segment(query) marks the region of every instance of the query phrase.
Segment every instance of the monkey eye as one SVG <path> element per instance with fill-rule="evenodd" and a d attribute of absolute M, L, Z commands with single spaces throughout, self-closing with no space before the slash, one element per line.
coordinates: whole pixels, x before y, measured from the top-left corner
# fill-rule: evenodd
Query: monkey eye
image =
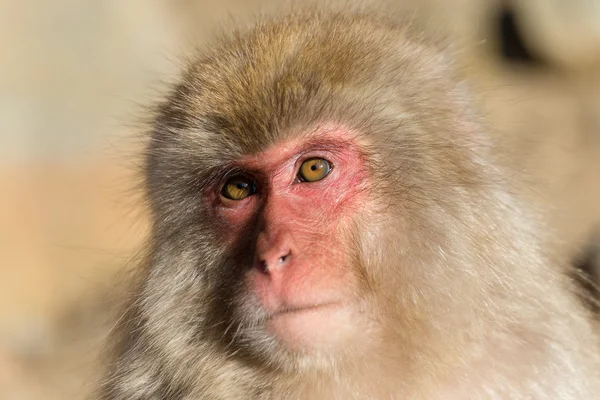
<path fill-rule="evenodd" d="M 221 195 L 229 199 L 237 201 L 241 200 L 256 193 L 257 191 L 256 185 L 254 181 L 247 177 L 243 176 L 237 176 L 229 179 L 225 184 L 221 192 Z"/>
<path fill-rule="evenodd" d="M 315 182 L 320 180 L 326 177 L 330 172 L 332 168 L 331 164 L 328 160 L 321 158 L 311 158 L 306 160 L 301 164 L 299 172 L 298 177 L 301 182 Z"/>

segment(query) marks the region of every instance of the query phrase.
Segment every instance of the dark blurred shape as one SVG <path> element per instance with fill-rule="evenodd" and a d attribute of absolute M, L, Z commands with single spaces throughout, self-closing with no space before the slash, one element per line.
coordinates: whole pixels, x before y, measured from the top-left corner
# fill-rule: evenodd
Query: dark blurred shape
<path fill-rule="evenodd" d="M 600 272 L 598 268 L 600 263 L 600 246 L 597 241 L 594 245 L 590 246 L 580 259 L 575 262 L 575 280 L 580 285 L 583 290 L 581 297 L 587 306 L 596 313 L 600 313 L 600 288 L 599 284 L 600 280 Z"/>
<path fill-rule="evenodd" d="M 545 64 L 541 58 L 534 54 L 525 44 L 523 40 L 522 33 L 519 28 L 517 18 L 513 9 L 509 4 L 504 4 L 499 10 L 495 18 L 498 18 L 493 23 L 494 29 L 498 29 L 497 33 L 499 36 L 498 41 L 499 51 L 503 60 L 509 63 L 516 63 L 534 66 L 544 66 Z"/>

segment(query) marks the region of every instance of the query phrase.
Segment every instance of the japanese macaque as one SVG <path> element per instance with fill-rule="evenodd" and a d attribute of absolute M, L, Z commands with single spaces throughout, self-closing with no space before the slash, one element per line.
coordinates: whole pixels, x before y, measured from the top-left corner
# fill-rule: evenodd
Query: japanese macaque
<path fill-rule="evenodd" d="M 105 400 L 296 399 L 596 399 L 600 389 L 600 353 L 591 318 L 575 294 L 572 282 L 544 251 L 544 229 L 520 197 L 514 174 L 497 166 L 487 132 L 471 106 L 468 89 L 455 74 L 449 56 L 426 36 L 396 20 L 363 11 L 308 10 L 260 20 L 254 27 L 223 38 L 191 62 L 181 81 L 158 109 L 146 154 L 145 181 L 153 223 L 148 252 L 134 299 L 116 329 L 114 356 L 98 395 Z"/>

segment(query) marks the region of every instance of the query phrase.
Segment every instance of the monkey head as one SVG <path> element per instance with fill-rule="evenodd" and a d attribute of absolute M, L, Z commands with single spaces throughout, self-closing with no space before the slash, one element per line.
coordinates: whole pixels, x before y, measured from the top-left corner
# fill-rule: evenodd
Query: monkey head
<path fill-rule="evenodd" d="M 148 147 L 146 181 L 153 218 L 152 245 L 140 308 L 148 335 L 173 362 L 200 363 L 200 355 L 221 354 L 265 366 L 292 369 L 337 365 L 366 353 L 414 360 L 425 351 L 450 363 L 461 350 L 463 333 L 453 327 L 464 317 L 472 335 L 483 335 L 475 321 L 494 307 L 503 308 L 493 297 L 498 285 L 511 285 L 510 268 L 501 269 L 518 250 L 505 244 L 503 228 L 498 219 L 508 198 L 495 182 L 495 170 L 484 161 L 485 145 L 449 63 L 439 50 L 406 28 L 373 16 L 311 14 L 262 23 L 246 33 L 237 32 L 191 62 L 180 84 L 160 107 Z"/>

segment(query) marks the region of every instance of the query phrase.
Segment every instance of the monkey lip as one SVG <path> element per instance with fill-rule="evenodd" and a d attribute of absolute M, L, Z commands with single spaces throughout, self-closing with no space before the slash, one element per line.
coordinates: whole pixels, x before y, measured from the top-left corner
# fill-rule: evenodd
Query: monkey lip
<path fill-rule="evenodd" d="M 336 302 L 326 302 L 328 303 L 314 304 L 302 306 L 290 306 L 282 307 L 270 315 L 268 319 L 273 319 L 283 315 L 296 315 L 308 312 L 324 311 L 324 309 L 336 308 L 340 306 L 340 304 Z"/>

